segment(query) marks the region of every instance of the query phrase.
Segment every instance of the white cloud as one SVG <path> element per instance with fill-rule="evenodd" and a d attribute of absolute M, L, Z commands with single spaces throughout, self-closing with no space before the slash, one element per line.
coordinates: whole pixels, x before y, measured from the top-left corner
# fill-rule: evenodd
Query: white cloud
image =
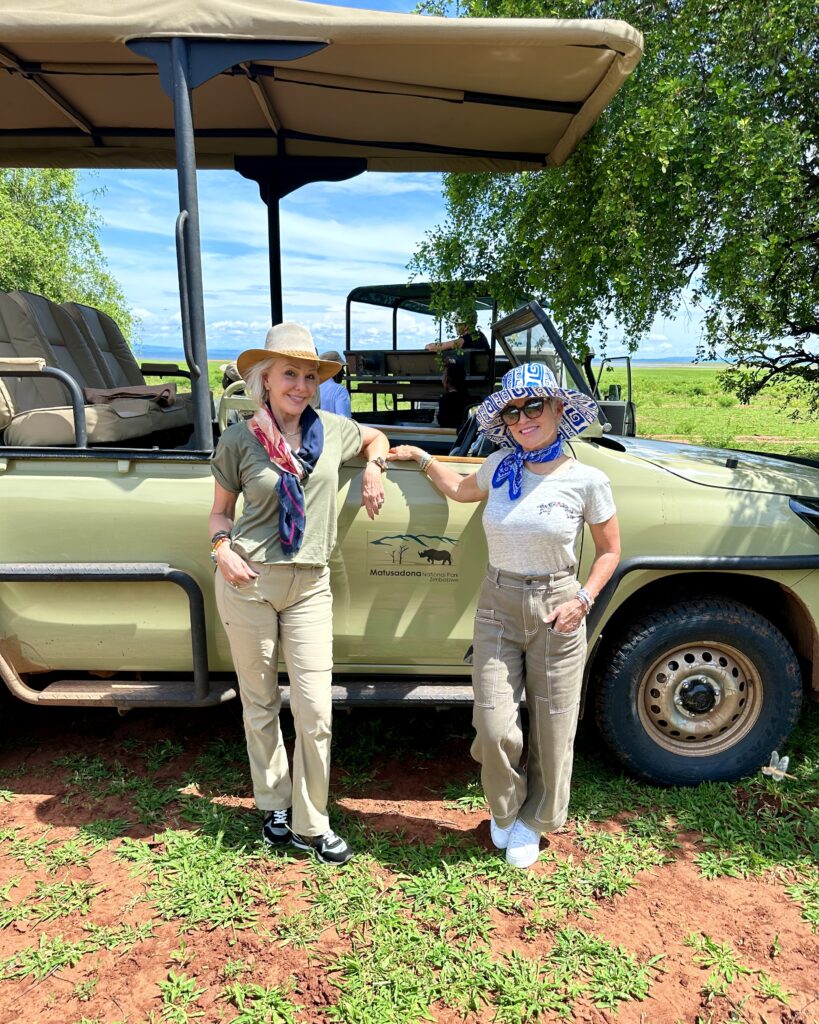
<path fill-rule="evenodd" d="M 366 198 L 379 197 L 389 197 L 416 193 L 439 196 L 441 192 L 441 174 L 414 174 L 366 173 L 345 181 L 322 183 L 314 187 L 334 196 L 339 193 L 359 195 Z"/>

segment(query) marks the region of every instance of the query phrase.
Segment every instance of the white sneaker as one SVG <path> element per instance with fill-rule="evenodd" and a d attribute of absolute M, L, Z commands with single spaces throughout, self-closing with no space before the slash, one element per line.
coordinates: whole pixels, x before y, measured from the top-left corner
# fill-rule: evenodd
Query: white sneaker
<path fill-rule="evenodd" d="M 536 862 L 539 857 L 541 834 L 530 829 L 522 820 L 517 820 L 512 828 L 507 844 L 506 861 L 512 866 L 519 868 L 528 868 Z"/>
<path fill-rule="evenodd" d="M 506 849 L 508 845 L 510 836 L 514 827 L 514 822 L 506 828 L 502 828 L 497 825 L 493 816 L 490 816 L 490 833 L 493 844 L 498 849 Z"/>

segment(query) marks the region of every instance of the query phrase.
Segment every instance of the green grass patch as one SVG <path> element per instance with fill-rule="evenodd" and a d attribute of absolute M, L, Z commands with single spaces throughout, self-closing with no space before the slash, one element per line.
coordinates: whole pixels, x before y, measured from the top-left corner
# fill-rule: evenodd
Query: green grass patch
<path fill-rule="evenodd" d="M 214 837 L 198 832 L 168 830 L 156 837 L 155 843 L 150 845 L 126 838 L 117 851 L 117 858 L 136 864 L 136 871 L 148 881 L 147 897 L 163 920 L 180 920 L 185 930 L 201 927 L 209 929 L 222 928 L 242 929 L 255 927 L 259 916 L 258 903 L 273 906 L 282 894 L 269 885 L 258 868 L 259 855 L 236 850 L 224 843 L 221 834 Z"/>
<path fill-rule="evenodd" d="M 469 812 L 488 809 L 488 805 L 479 780 L 475 779 L 464 782 L 456 782 L 448 783 L 444 788 L 445 806 L 451 808 Z"/>
<path fill-rule="evenodd" d="M 88 914 L 93 899 L 104 891 L 104 887 L 81 881 L 74 880 L 52 883 L 36 880 L 33 894 L 21 902 L 12 903 L 6 894 L 4 904 L 0 909 L 0 928 L 4 928 L 13 923 L 26 920 L 46 922 L 75 913 L 84 916 Z"/>
<path fill-rule="evenodd" d="M 27 978 L 42 979 L 63 967 L 76 965 L 85 955 L 105 949 L 118 949 L 126 952 L 152 935 L 153 926 L 149 923 L 137 926 L 127 924 L 111 927 L 103 927 L 89 924 L 85 927 L 86 937 L 76 942 L 66 942 L 61 934 L 50 938 L 42 933 L 36 945 L 26 947 L 5 960 L 0 960 L 0 980 L 7 980 Z"/>
<path fill-rule="evenodd" d="M 691 365 L 650 368 L 635 366 L 632 371 L 633 397 L 637 407 L 637 432 L 640 436 L 661 437 L 711 446 L 819 457 L 819 423 L 808 414 L 807 403 L 792 394 L 785 385 L 771 385 L 746 405 L 740 404 L 735 396 L 724 391 L 720 383 L 721 367 Z M 610 384 L 620 384 L 625 395 L 626 375 L 623 367 L 604 372 L 601 388 L 605 394 Z"/>
<path fill-rule="evenodd" d="M 302 1007 L 289 999 L 290 990 L 279 987 L 265 987 L 257 984 L 236 982 L 226 986 L 222 997 L 236 1008 L 237 1015 L 231 1018 L 231 1024 L 296 1024 L 296 1015 Z"/>

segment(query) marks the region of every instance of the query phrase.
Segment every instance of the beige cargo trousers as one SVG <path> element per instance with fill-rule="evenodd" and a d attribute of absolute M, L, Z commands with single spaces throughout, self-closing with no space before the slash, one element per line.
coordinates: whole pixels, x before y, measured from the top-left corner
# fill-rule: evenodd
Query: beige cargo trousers
<path fill-rule="evenodd" d="M 544 576 L 526 576 L 500 571 L 490 565 L 479 596 L 474 628 L 473 653 L 474 725 L 476 736 L 470 753 L 481 766 L 481 781 L 494 819 L 501 828 L 507 828 L 518 818 L 538 833 L 556 830 L 567 818 L 576 729 L 586 648 L 585 620 L 574 633 L 560 634 L 544 620 L 558 605 L 572 598 L 580 587 L 572 569 Z M 529 714 L 528 765 L 522 769 L 523 735 L 520 708 L 524 693 Z"/>
<path fill-rule="evenodd" d="M 297 835 L 315 837 L 329 831 L 327 811 L 329 784 L 332 706 L 332 599 L 329 568 L 293 565 L 268 565 L 252 562 L 251 566 L 259 575 L 247 585 L 230 587 L 217 569 L 215 583 L 216 604 L 228 637 L 239 686 L 254 797 L 257 807 L 265 811 L 292 808 L 292 828 Z M 292 780 L 279 720 L 281 698 L 278 680 L 278 650 L 283 656 L 290 680 L 290 705 L 296 732 Z"/>

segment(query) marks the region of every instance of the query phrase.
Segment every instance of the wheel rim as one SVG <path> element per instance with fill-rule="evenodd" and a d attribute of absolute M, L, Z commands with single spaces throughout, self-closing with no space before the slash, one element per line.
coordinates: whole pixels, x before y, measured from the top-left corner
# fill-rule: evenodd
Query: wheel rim
<path fill-rule="evenodd" d="M 695 641 L 670 649 L 655 661 L 641 678 L 638 693 L 638 713 L 643 726 L 657 744 L 670 752 L 689 757 L 701 757 L 719 753 L 733 746 L 751 730 L 760 713 L 762 701 L 762 682 L 758 670 L 742 653 L 726 644 Z"/>

